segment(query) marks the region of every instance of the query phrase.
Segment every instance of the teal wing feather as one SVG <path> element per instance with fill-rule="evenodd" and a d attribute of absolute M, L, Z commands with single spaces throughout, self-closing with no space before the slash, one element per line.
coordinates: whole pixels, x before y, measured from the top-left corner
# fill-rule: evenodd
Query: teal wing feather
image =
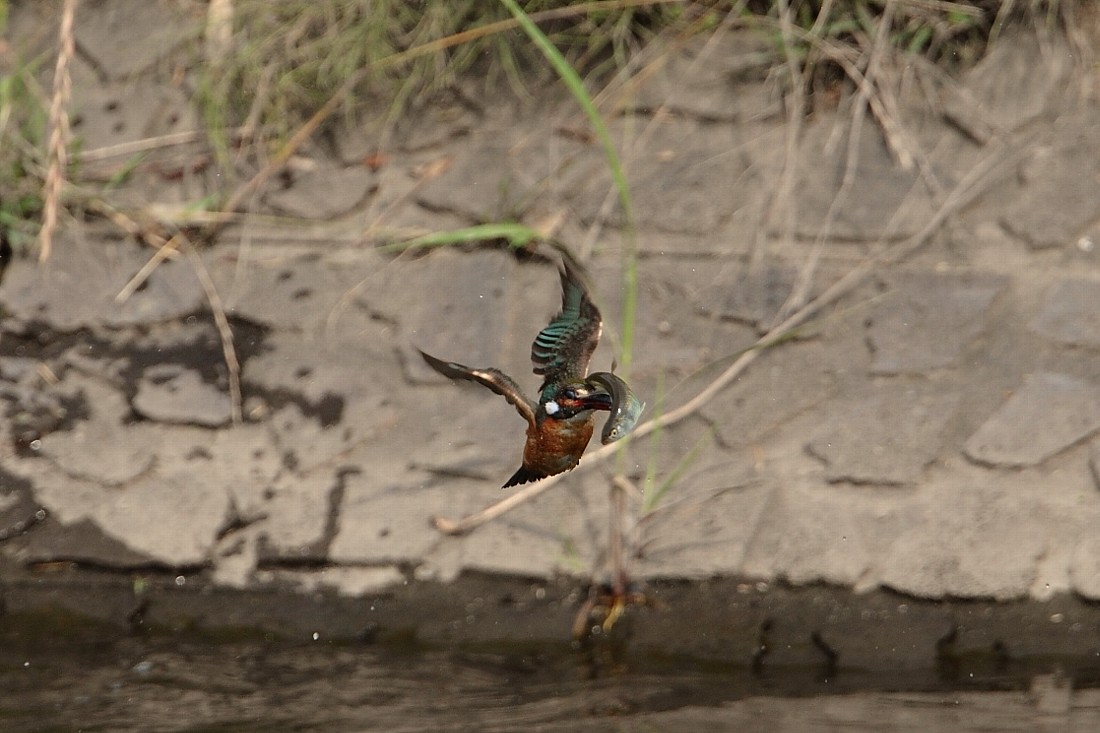
<path fill-rule="evenodd" d="M 531 355 L 535 374 L 544 376 L 543 391 L 547 386 L 582 380 L 587 373 L 588 365 L 600 339 L 602 324 L 600 312 L 592 301 L 580 272 L 567 260 L 561 274 L 562 292 L 562 308 L 555 318 L 538 334 L 533 343 Z"/>
<path fill-rule="evenodd" d="M 447 362 L 420 351 L 421 355 L 428 365 L 441 374 L 452 379 L 462 379 L 476 382 L 486 387 L 495 393 L 504 397 L 531 425 L 535 425 L 535 407 L 523 394 L 520 388 L 509 376 L 494 368 L 472 368 L 453 362 Z"/>

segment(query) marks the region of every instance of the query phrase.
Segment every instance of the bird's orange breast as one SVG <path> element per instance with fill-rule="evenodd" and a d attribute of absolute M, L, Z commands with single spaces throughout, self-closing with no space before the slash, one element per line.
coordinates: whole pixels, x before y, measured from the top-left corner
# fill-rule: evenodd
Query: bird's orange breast
<path fill-rule="evenodd" d="M 527 440 L 524 450 L 523 465 L 527 468 L 549 476 L 573 469 L 578 463 L 592 436 L 594 425 L 594 414 L 582 418 L 578 417 L 570 420 L 559 420 L 547 419 L 538 424 L 529 426 L 527 433 Z"/>

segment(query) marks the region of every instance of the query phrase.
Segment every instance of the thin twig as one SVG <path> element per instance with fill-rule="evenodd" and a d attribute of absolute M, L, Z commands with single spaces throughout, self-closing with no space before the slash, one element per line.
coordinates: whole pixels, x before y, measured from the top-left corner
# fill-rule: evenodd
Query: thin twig
<path fill-rule="evenodd" d="M 444 157 L 430 164 L 425 170 L 416 184 L 389 203 L 362 232 L 360 236 L 361 241 L 366 241 L 377 231 L 383 220 L 401 204 L 416 194 L 424 185 L 437 178 L 450 168 L 452 161 L 451 157 Z M 326 317 L 326 336 L 333 336 L 340 317 L 352 303 L 355 296 L 375 278 L 381 274 L 377 270 L 367 275 L 343 292 Z"/>
<path fill-rule="evenodd" d="M 1005 0 L 998 11 L 991 26 L 986 42 L 987 48 L 991 48 L 1001 33 L 1008 19 L 1013 12 L 1016 0 Z"/>
<path fill-rule="evenodd" d="M 240 364 L 236 354 L 232 330 L 226 314 L 223 302 L 209 273 L 202 260 L 182 235 L 178 235 L 184 242 L 182 250 L 187 257 L 206 295 L 220 337 L 224 359 L 227 369 L 232 421 L 234 425 L 242 424 L 242 396 L 240 382 Z"/>
<path fill-rule="evenodd" d="M 132 236 L 140 239 L 158 250 L 155 254 L 131 280 L 115 298 L 116 303 L 124 303 L 147 278 L 160 262 L 174 257 L 182 252 L 188 259 L 204 291 L 220 338 L 227 371 L 232 421 L 235 426 L 243 422 L 242 395 L 240 381 L 240 363 L 236 354 L 232 331 L 222 300 L 206 267 L 183 232 L 177 232 L 170 238 L 166 238 L 157 232 L 143 226 L 97 197 L 91 197 L 84 203 L 90 208 L 99 212 Z"/>
<path fill-rule="evenodd" d="M 809 30 L 810 34 L 815 36 L 820 35 L 824 32 L 829 20 L 835 0 L 825 0 L 822 4 L 813 25 Z"/>
<path fill-rule="evenodd" d="M 798 173 L 798 147 L 806 110 L 805 81 L 793 43 L 793 21 L 787 0 L 779 0 L 779 24 L 790 87 L 790 97 L 787 124 L 785 132 L 784 161 L 768 214 L 771 221 L 780 220 L 782 244 L 789 250 L 794 244 L 794 227 L 797 216 L 794 191 Z M 754 261 L 760 257 L 760 248 L 755 248 Z"/>
<path fill-rule="evenodd" d="M 867 279 L 880 266 L 896 262 L 909 256 L 926 244 L 947 218 L 965 206 L 984 189 L 998 169 L 1021 158 L 1027 145 L 999 147 L 977 164 L 962 178 L 923 228 L 910 237 L 891 246 L 879 255 L 868 256 L 821 294 L 764 335 L 696 396 L 680 407 L 639 425 L 633 433 L 633 438 L 640 438 L 659 428 L 669 426 L 686 418 L 707 404 L 750 365 L 767 348 L 804 323 L 823 308 L 841 298 Z M 467 533 L 551 488 L 568 474 L 558 474 L 526 486 L 504 499 L 458 521 L 436 516 L 433 521 L 437 529 L 446 534 L 455 535 Z M 608 444 L 586 456 L 575 471 L 587 471 L 616 453 L 619 447 L 615 444 Z"/>
<path fill-rule="evenodd" d="M 178 234 L 167 240 L 157 235 L 147 236 L 147 242 L 157 247 L 156 251 L 153 255 L 126 284 L 115 297 L 115 302 L 121 304 L 125 302 L 144 284 L 161 262 L 172 257 L 179 248 L 182 241 L 182 234 Z M 160 239 L 160 245 L 155 244 L 154 239 Z"/>
<path fill-rule="evenodd" d="M 667 54 L 679 50 L 694 34 L 685 31 L 675 39 L 670 48 L 663 49 L 664 53 L 635 72 L 630 64 L 599 93 L 594 96 L 593 103 L 602 108 L 607 103 L 622 107 L 621 97 L 625 95 L 626 91 L 618 91 L 615 99 L 611 101 L 612 91 L 622 87 L 632 90 L 642 82 L 651 77 L 667 63 Z M 742 23 L 741 16 L 746 0 L 739 0 L 738 4 L 727 12 L 721 24 L 711 32 L 703 47 L 684 73 L 690 74 L 699 66 L 704 64 L 729 30 Z M 610 183 L 600 206 L 577 249 L 578 256 L 586 260 L 601 235 L 604 225 L 609 217 L 617 195 L 614 185 Z M 633 155 L 644 149 L 659 125 L 663 123 L 671 113 L 675 98 L 669 98 L 650 114 L 650 120 L 629 147 Z M 635 73 L 628 79 L 620 78 L 629 73 Z M 647 52 L 648 48 L 642 51 L 641 57 Z"/>
<path fill-rule="evenodd" d="M 59 48 L 53 82 L 53 93 L 49 112 L 50 136 L 48 144 L 48 169 L 45 178 L 43 200 L 43 221 L 39 236 L 39 262 L 46 262 L 50 257 L 54 232 L 57 226 L 61 204 L 61 198 L 68 162 L 68 146 L 70 135 L 69 123 L 66 110 L 71 94 L 71 77 L 68 69 L 75 52 L 74 23 L 77 0 L 65 0 L 62 11 L 59 33 Z"/>
<path fill-rule="evenodd" d="M 801 41 L 811 45 L 827 59 L 837 64 L 849 79 L 860 89 L 869 88 L 865 93 L 871 110 L 882 129 L 885 141 L 898 164 L 906 170 L 911 168 L 915 157 L 910 148 L 908 137 L 897 121 L 897 116 L 891 113 L 881 95 L 875 94 L 872 84 L 858 67 L 854 58 L 852 48 L 835 42 L 826 37 L 815 35 L 795 25 L 788 29 Z M 759 25 L 779 27 L 779 22 L 765 18 L 757 18 Z"/>
<path fill-rule="evenodd" d="M 76 157 L 82 163 L 94 162 L 120 156 L 127 156 L 153 150 L 203 141 L 207 133 L 197 130 L 172 133 L 126 142 L 100 148 L 96 148 L 79 153 Z M 240 129 L 230 131 L 233 136 L 240 135 Z"/>

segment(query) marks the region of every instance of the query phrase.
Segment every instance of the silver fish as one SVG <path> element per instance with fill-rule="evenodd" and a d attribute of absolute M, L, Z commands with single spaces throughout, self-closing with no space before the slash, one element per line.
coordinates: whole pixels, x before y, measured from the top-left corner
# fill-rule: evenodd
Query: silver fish
<path fill-rule="evenodd" d="M 609 416 L 602 430 L 601 443 L 608 444 L 621 439 L 634 429 L 646 405 L 636 398 L 625 381 L 613 373 L 605 372 L 598 372 L 588 375 L 586 382 L 593 383 L 604 389 L 611 396 L 612 403 Z"/>

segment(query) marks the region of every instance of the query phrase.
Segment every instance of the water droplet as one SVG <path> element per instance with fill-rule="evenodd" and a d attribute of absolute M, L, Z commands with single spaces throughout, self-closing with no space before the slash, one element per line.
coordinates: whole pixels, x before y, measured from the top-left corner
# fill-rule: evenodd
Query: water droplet
<path fill-rule="evenodd" d="M 175 584 L 178 586 L 183 586 L 186 582 L 186 578 L 182 575 L 180 575 L 175 578 Z"/>

